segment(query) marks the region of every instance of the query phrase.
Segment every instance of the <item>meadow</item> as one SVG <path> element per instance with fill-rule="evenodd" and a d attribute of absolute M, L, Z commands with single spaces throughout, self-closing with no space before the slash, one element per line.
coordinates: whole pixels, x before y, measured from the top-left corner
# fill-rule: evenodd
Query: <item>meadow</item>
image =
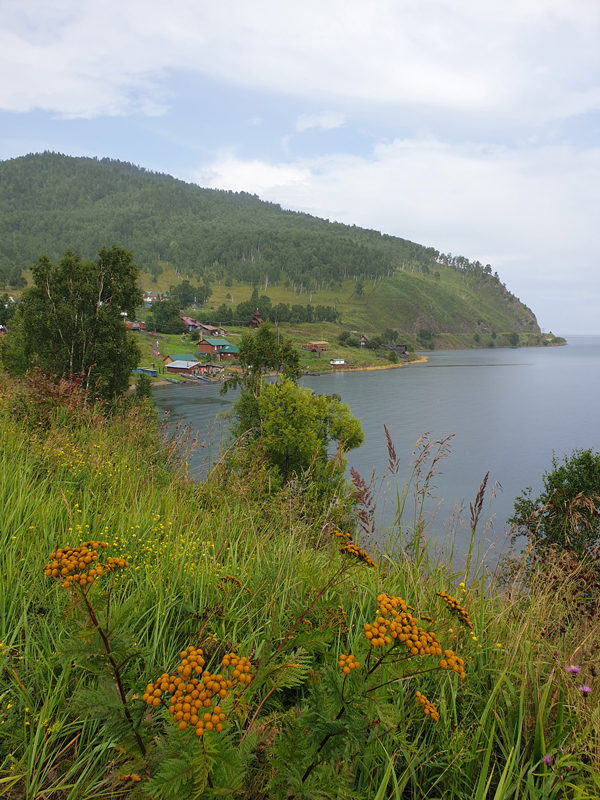
<path fill-rule="evenodd" d="M 190 482 L 185 467 L 190 448 L 202 446 L 180 427 L 168 439 L 152 405 L 125 402 L 108 414 L 66 383 L 51 385 L 38 377 L 15 382 L 2 378 L 0 420 L 2 467 L 0 478 L 0 794 L 11 799 L 169 797 L 443 799 L 594 798 L 600 793 L 599 616 L 582 614 L 577 605 L 578 576 L 547 566 L 543 573 L 526 576 L 516 558 L 510 577 L 487 573 L 473 546 L 461 571 L 452 570 L 452 553 L 439 553 L 420 513 L 441 444 L 421 442 L 397 499 L 398 512 L 386 546 L 375 547 L 369 532 L 374 500 L 366 486 L 341 484 L 326 503 L 315 503 L 308 476 L 301 476 L 273 494 L 260 462 L 232 471 L 222 461 L 203 485 Z M 482 503 L 475 497 L 469 522 L 474 542 L 481 524 Z M 399 464 L 390 442 L 390 472 Z"/>

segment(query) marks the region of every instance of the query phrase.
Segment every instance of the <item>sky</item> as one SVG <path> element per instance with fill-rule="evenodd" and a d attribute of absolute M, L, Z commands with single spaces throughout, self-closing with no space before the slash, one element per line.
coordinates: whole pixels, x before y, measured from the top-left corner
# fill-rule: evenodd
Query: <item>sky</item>
<path fill-rule="evenodd" d="M 600 334 L 600 25 L 600 2 L 593 0 L 306 0 L 293 3 L 269 0 L 3 0 L 0 4 L 0 161 L 45 149 L 72 155 L 116 158 L 208 187 L 247 191 L 295 210 L 395 235 L 492 266 L 509 289 L 533 310 L 542 329 L 559 334 Z"/>

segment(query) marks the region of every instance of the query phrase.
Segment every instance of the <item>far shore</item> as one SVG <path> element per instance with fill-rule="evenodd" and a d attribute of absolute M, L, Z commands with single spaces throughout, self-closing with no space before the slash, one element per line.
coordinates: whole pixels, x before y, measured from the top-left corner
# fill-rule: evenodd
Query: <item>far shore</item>
<path fill-rule="evenodd" d="M 319 376 L 328 375 L 340 372 L 357 372 L 383 370 L 395 369 L 409 366 L 413 364 L 428 362 L 427 356 L 421 355 L 414 360 L 409 362 L 403 362 L 396 364 L 387 364 L 358 367 L 339 367 L 329 370 L 311 370 L 307 376 Z M 153 387 L 163 387 L 174 386 L 175 384 L 162 378 L 153 382 Z M 205 382 L 192 379 L 185 379 L 177 382 L 180 384 L 193 385 L 200 385 Z M 223 383 L 220 380 L 209 380 L 211 384 Z M 267 377 L 275 377 L 278 373 L 268 373 Z"/>

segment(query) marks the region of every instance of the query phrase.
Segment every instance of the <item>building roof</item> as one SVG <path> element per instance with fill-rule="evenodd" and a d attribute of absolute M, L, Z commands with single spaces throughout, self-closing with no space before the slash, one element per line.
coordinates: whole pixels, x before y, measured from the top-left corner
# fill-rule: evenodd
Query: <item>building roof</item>
<path fill-rule="evenodd" d="M 186 316 L 181 316 L 181 320 L 187 325 L 200 326 L 200 324 L 196 319 Z"/>
<path fill-rule="evenodd" d="M 213 346 L 219 346 L 223 347 L 230 346 L 230 344 L 227 340 L 220 338 L 221 339 L 213 338 L 203 338 L 199 344 L 204 342 L 208 343 Z"/>
<path fill-rule="evenodd" d="M 167 369 L 171 368 L 180 369 L 188 369 L 194 366 L 198 365 L 198 361 L 194 360 L 193 361 L 183 360 L 174 361 L 166 366 Z"/>
<path fill-rule="evenodd" d="M 168 354 L 165 358 L 170 358 L 174 361 L 178 360 L 179 361 L 191 361 L 198 362 L 198 359 L 195 354 L 178 354 L 177 355 L 173 355 L 169 356 Z"/>
<path fill-rule="evenodd" d="M 239 349 L 240 348 L 235 345 L 229 345 L 229 344 L 225 347 L 221 348 L 219 352 L 221 353 L 230 354 L 239 354 Z"/>

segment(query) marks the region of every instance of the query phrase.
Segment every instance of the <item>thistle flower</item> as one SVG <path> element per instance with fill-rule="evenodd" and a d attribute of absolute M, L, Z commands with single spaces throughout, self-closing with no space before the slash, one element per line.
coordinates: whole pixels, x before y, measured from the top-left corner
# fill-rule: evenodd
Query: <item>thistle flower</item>
<path fill-rule="evenodd" d="M 592 689 L 591 687 L 586 685 L 583 685 L 577 688 L 581 691 L 584 696 L 586 696 L 592 693 Z"/>
<path fill-rule="evenodd" d="M 551 766 L 553 761 L 552 755 L 543 755 L 542 761 L 548 766 Z"/>
<path fill-rule="evenodd" d="M 566 672 L 569 674 L 578 674 L 581 672 L 581 668 L 577 666 L 573 665 L 570 666 L 566 668 Z"/>

